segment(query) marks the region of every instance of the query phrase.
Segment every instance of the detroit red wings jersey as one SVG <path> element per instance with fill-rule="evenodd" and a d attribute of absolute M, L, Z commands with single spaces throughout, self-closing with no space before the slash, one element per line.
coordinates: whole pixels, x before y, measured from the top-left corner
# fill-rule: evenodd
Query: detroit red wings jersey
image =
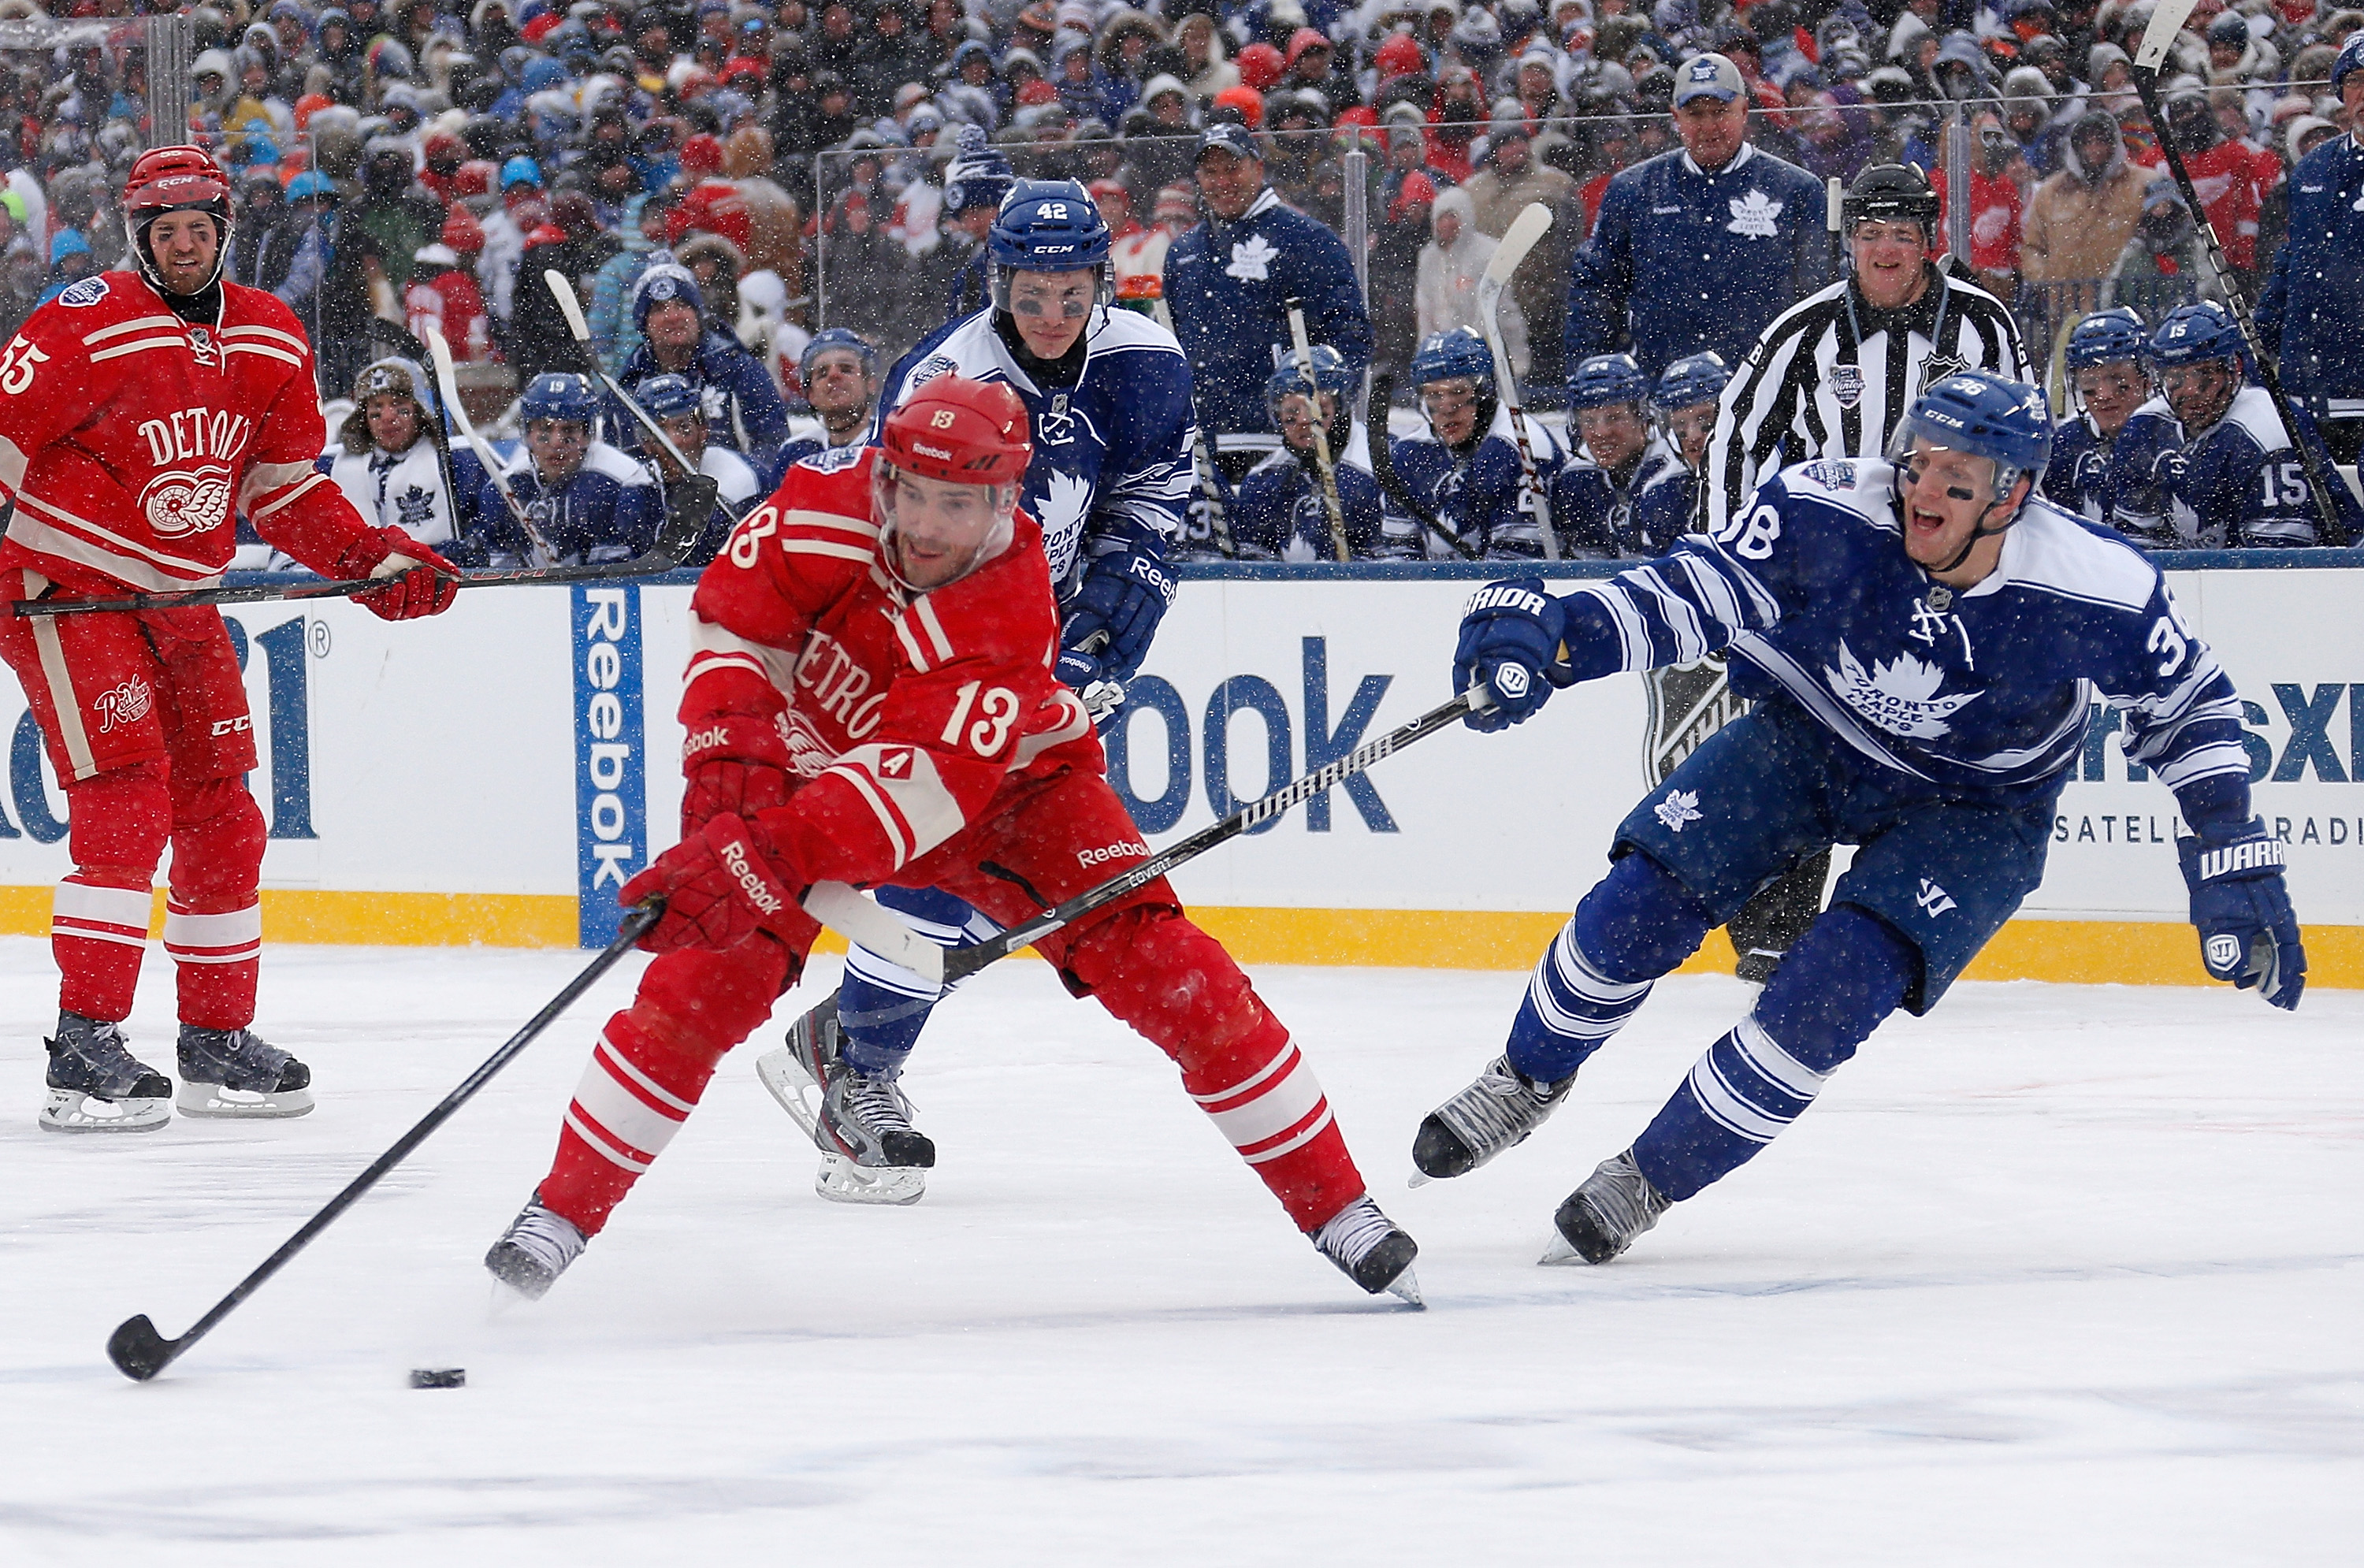
<path fill-rule="evenodd" d="M 215 323 L 184 323 L 139 274 L 111 272 L 81 281 L 36 311 L 0 354 L 0 497 L 15 499 L 0 566 L 25 566 L 75 591 L 104 592 L 124 585 L 158 593 L 215 584 L 233 556 L 236 512 L 245 512 L 266 539 L 314 569 L 328 572 L 366 527 L 339 489 L 312 466 L 325 441 L 308 343 L 296 317 L 270 294 L 227 283 Z"/>
<path fill-rule="evenodd" d="M 700 581 L 692 603 L 692 657 L 680 716 L 695 750 L 702 728 L 740 716 L 766 721 L 784 745 L 786 764 L 800 782 L 788 806 L 762 814 L 763 824 L 808 877 L 869 884 L 886 882 L 986 814 L 1006 784 L 1072 765 L 1100 772 L 1105 762 L 1082 703 L 1052 675 L 1057 650 L 1057 614 L 1039 527 L 1020 514 L 1010 545 L 996 559 L 952 584 L 915 596 L 898 588 L 881 565 L 879 532 L 871 520 L 871 449 L 853 461 L 824 459 L 793 465 L 769 501 L 743 519 Z"/>

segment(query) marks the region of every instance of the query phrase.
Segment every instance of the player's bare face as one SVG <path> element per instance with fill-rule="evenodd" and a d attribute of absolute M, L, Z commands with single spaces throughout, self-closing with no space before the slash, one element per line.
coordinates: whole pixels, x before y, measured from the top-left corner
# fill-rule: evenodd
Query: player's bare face
<path fill-rule="evenodd" d="M 1227 222 L 1238 220 L 1254 202 L 1265 184 L 1262 161 L 1219 149 L 1208 152 L 1197 164 L 1196 176 L 1202 202 L 1218 217 Z"/>
<path fill-rule="evenodd" d="M 1641 453 L 1647 441 L 1647 428 L 1636 406 L 1622 404 L 1582 409 L 1577 415 L 1579 437 L 1597 462 L 1611 470 L 1620 469 Z"/>
<path fill-rule="evenodd" d="M 650 310 L 645 324 L 645 334 L 654 350 L 661 355 L 672 354 L 681 358 L 697 346 L 702 334 L 702 325 L 697 309 L 682 299 L 662 302 Z"/>
<path fill-rule="evenodd" d="M 2233 361 L 2214 361 L 2164 369 L 2159 377 L 2162 393 L 2188 434 L 2195 435 L 2214 426 L 2225 415 L 2239 388 L 2240 381 Z"/>
<path fill-rule="evenodd" d="M 557 484 L 571 480 L 583 462 L 589 444 L 589 428 L 582 421 L 545 418 L 530 421 L 526 428 L 526 443 L 539 477 L 547 484 Z"/>
<path fill-rule="evenodd" d="M 219 235 L 214 217 L 202 212 L 171 212 L 155 218 L 149 227 L 149 243 L 158 271 L 170 293 L 184 295 L 196 294 L 213 275 L 219 250 Z"/>
<path fill-rule="evenodd" d="M 391 393 L 378 395 L 368 399 L 365 413 L 367 427 L 375 446 L 387 452 L 400 452 L 407 450 L 416 439 L 419 429 L 416 405 L 409 397 Z"/>
<path fill-rule="evenodd" d="M 1301 393 L 1283 398 L 1277 415 L 1281 435 L 1288 450 L 1301 456 L 1314 452 L 1313 434 L 1315 424 L 1313 399 Z M 1336 405 L 1334 395 L 1325 393 L 1320 395 L 1321 417 L 1325 425 L 1335 417 Z"/>
<path fill-rule="evenodd" d="M 1020 338 L 1031 353 L 1040 360 L 1055 360 L 1068 353 L 1083 332 L 1097 295 L 1098 273 L 1095 271 L 1014 273 L 1009 285 L 1010 310 Z"/>
<path fill-rule="evenodd" d="M 1746 104 L 1743 97 L 1724 102 L 1702 94 L 1675 110 L 1674 117 L 1678 136 L 1693 161 L 1705 170 L 1719 170 L 1738 153 L 1746 133 Z"/>
<path fill-rule="evenodd" d="M 1677 410 L 1667 417 L 1667 435 L 1676 444 L 1685 466 L 1696 471 L 1701 468 L 1717 419 L 1719 405 L 1709 402 Z"/>
<path fill-rule="evenodd" d="M 693 465 L 698 462 L 708 443 L 708 430 L 704 418 L 695 412 L 658 419 L 657 423 L 675 447 Z M 658 462 L 671 473 L 675 472 L 670 459 L 660 450 L 657 454 Z"/>
<path fill-rule="evenodd" d="M 1957 567 L 1939 571 L 1958 556 L 1993 508 L 1995 516 L 2009 517 L 2009 506 L 1995 507 L 1995 467 L 1991 459 L 1935 447 L 1918 439 L 1902 462 L 1900 494 L 1907 556 L 1943 581 L 1960 587 L 1973 584 L 1991 573 L 2001 552 L 2002 536 L 1999 531 L 1980 539 Z"/>
<path fill-rule="evenodd" d="M 1425 384 L 1421 389 L 1422 404 L 1436 437 L 1449 447 L 1459 447 L 1477 434 L 1478 392 L 1473 378 L 1457 377 Z"/>
<path fill-rule="evenodd" d="M 1011 493 L 1005 487 L 938 481 L 898 471 L 883 462 L 878 464 L 878 518 L 887 531 L 895 572 L 909 587 L 922 592 L 949 584 L 976 568 L 1008 510 Z"/>
<path fill-rule="evenodd" d="M 1850 241 L 1857 282 L 1866 298 L 1876 309 L 1894 310 L 1914 302 L 1926 288 L 1925 238 L 1918 223 L 1872 220 L 1857 224 Z"/>
<path fill-rule="evenodd" d="M 875 392 L 864 370 L 861 357 L 849 350 L 831 350 L 816 356 L 806 375 L 806 398 L 832 435 L 859 422 Z"/>
<path fill-rule="evenodd" d="M 2113 439 L 2147 393 L 2147 382 L 2136 366 L 2129 361 L 2085 367 L 2075 373 L 2075 384 L 2080 398 L 2101 435 Z"/>

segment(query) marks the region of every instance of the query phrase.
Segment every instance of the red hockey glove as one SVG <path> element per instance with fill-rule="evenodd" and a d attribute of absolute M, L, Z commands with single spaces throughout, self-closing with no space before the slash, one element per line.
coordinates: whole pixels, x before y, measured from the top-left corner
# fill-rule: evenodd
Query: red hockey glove
<path fill-rule="evenodd" d="M 759 812 L 786 805 L 789 795 L 786 746 L 775 723 L 740 713 L 698 720 L 691 725 L 684 748 L 685 791 L 682 805 L 682 834 L 686 840 L 712 818 L 728 815 L 753 819 Z"/>
<path fill-rule="evenodd" d="M 697 835 L 684 840 L 621 888 L 619 900 L 629 906 L 656 895 L 665 898 L 665 909 L 658 924 L 637 943 L 644 951 L 660 953 L 684 949 L 727 950 L 745 941 L 769 920 L 797 907 L 796 895 L 783 873 L 792 870 L 774 861 L 768 840 L 755 826 L 733 815 L 710 819 Z"/>
<path fill-rule="evenodd" d="M 410 538 L 404 530 L 391 527 L 374 530 L 370 537 L 347 551 L 340 563 L 344 571 L 388 580 L 388 586 L 354 595 L 356 601 L 385 620 L 401 620 L 436 614 L 449 607 L 456 595 L 458 568 L 434 550 Z"/>

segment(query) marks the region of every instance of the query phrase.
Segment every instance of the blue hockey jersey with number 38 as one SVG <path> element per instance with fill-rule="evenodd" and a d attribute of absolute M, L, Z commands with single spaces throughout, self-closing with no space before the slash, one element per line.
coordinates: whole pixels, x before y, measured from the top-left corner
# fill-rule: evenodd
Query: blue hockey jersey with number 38
<path fill-rule="evenodd" d="M 2189 819 L 2247 811 L 2247 767 L 2236 691 L 2209 647 L 2185 625 L 2157 567 L 2128 544 L 2035 497 L 2005 536 L 1998 569 L 1976 586 L 1957 593 L 1935 583 L 1904 553 L 1889 462 L 1827 459 L 1785 470 L 1716 536 L 1689 535 L 1660 560 L 1574 592 L 1564 602 L 1569 658 L 1580 678 L 1674 664 L 1728 650 L 1734 690 L 1752 698 L 1777 696 L 1798 705 L 1859 756 L 1935 797 L 2030 803 L 2048 793 L 2080 748 L 2092 696 L 2124 709 L 2128 752 L 2180 795 Z"/>

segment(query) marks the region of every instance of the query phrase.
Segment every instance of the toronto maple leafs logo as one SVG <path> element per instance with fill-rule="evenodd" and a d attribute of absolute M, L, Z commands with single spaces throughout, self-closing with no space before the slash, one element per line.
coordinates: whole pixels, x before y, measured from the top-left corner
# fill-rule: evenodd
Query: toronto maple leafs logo
<path fill-rule="evenodd" d="M 1728 203 L 1733 220 L 1726 226 L 1728 231 L 1746 237 L 1765 239 L 1777 238 L 1776 221 L 1783 210 L 1785 204 L 1773 200 L 1760 191 L 1752 189 L 1745 195 L 1734 198 Z"/>
<path fill-rule="evenodd" d="M 1933 740 L 1949 733 L 1948 717 L 1982 693 L 1942 696 L 1936 694 L 1945 678 L 1945 670 L 1905 652 L 1887 663 L 1877 663 L 1868 672 L 1843 639 L 1839 645 L 1839 669 L 1824 668 L 1825 680 L 1834 694 L 1861 717 L 1889 733 L 1914 740 Z"/>
<path fill-rule="evenodd" d="M 1028 509 L 1041 526 L 1054 577 L 1062 576 L 1073 558 L 1093 493 L 1091 482 L 1084 476 L 1054 471 L 1050 473 L 1036 504 Z"/>
<path fill-rule="evenodd" d="M 1678 834 L 1687 823 L 1702 819 L 1703 815 L 1698 808 L 1698 794 L 1691 791 L 1674 790 L 1654 808 L 1656 817 L 1671 831 Z"/>
<path fill-rule="evenodd" d="M 1241 281 L 1265 282 L 1268 280 L 1270 264 L 1277 257 L 1277 250 L 1265 236 L 1256 234 L 1233 244 L 1230 262 L 1224 270 L 1227 275 Z"/>
<path fill-rule="evenodd" d="M 398 525 L 417 538 L 421 536 L 422 530 L 433 521 L 436 495 L 424 486 L 413 484 L 396 497 L 396 520 Z"/>

